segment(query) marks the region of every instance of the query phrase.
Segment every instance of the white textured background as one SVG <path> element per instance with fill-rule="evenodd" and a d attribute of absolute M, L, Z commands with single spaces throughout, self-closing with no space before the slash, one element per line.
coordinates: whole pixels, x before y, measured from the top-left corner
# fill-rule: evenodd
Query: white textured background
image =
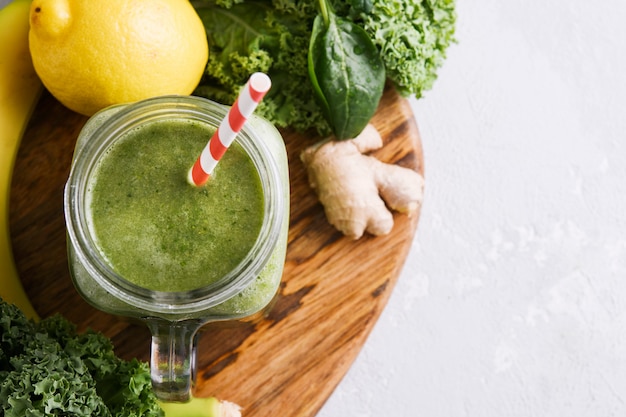
<path fill-rule="evenodd" d="M 425 152 L 426 194 L 418 230 L 409 258 L 390 301 L 355 364 L 320 413 L 318 417 L 461 417 L 527 417 L 626 416 L 626 3 L 622 0 L 585 1 L 459 0 L 458 8 L 457 44 L 452 47 L 435 87 L 420 100 L 413 102 Z"/>

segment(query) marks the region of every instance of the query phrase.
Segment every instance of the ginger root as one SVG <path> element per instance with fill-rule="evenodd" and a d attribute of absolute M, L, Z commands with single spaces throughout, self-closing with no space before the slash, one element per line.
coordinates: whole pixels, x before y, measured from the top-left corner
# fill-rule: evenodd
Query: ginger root
<path fill-rule="evenodd" d="M 300 156 L 306 168 L 310 185 L 316 192 L 330 224 L 352 239 L 358 239 L 366 232 L 376 235 L 383 235 L 389 233 L 393 226 L 393 216 L 390 209 L 411 215 L 416 212 L 422 201 L 424 181 L 420 174 L 411 169 L 391 164 L 383 163 L 374 157 L 362 154 L 381 148 L 383 144 L 381 136 L 373 125 L 368 124 L 364 130 L 354 139 L 340 141 L 329 139 L 305 149 Z"/>

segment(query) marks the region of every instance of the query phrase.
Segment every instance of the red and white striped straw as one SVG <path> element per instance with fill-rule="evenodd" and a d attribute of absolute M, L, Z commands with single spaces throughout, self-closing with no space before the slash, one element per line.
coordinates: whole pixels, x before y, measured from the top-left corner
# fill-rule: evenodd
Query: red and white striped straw
<path fill-rule="evenodd" d="M 196 186 L 201 186 L 206 183 L 218 162 L 234 140 L 236 136 L 262 99 L 269 90 L 271 86 L 271 81 L 268 75 L 264 73 L 258 72 L 251 75 L 248 81 L 233 105 L 228 112 L 194 164 L 189 173 L 188 179 L 190 183 Z"/>

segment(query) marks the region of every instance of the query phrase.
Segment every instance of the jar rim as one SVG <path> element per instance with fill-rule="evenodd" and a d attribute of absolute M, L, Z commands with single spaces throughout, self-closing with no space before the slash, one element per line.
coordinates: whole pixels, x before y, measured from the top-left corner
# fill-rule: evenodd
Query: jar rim
<path fill-rule="evenodd" d="M 126 105 L 118 105 L 105 109 L 93 116 L 86 124 L 84 130 L 91 122 L 95 127 L 87 140 L 78 139 L 74 159 L 64 194 L 64 206 L 68 236 L 82 264 L 95 281 L 108 292 L 135 307 L 157 313 L 188 313 L 213 307 L 233 297 L 251 284 L 268 262 L 274 248 L 279 240 L 284 213 L 283 196 L 281 192 L 281 179 L 277 163 L 268 147 L 246 122 L 234 140 L 249 154 L 259 174 L 264 197 L 264 213 L 261 229 L 251 250 L 238 265 L 218 281 L 204 287 L 187 291 L 165 292 L 143 288 L 125 279 L 113 271 L 97 248 L 93 234 L 88 226 L 86 205 L 87 185 L 101 155 L 119 138 L 132 129 L 150 123 L 172 117 L 202 122 L 217 128 L 228 112 L 228 107 L 201 97 L 169 95 L 152 98 Z"/>

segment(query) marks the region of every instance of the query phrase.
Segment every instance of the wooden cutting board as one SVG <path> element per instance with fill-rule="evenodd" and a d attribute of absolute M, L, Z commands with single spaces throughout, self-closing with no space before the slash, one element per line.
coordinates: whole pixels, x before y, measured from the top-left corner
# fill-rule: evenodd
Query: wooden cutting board
<path fill-rule="evenodd" d="M 366 236 L 356 241 L 344 237 L 327 223 L 322 207 L 308 185 L 305 170 L 299 159 L 300 150 L 320 139 L 285 130 L 283 134 L 287 145 L 290 164 L 291 200 L 289 243 L 282 285 L 272 307 L 266 315 L 244 323 L 209 325 L 199 337 L 196 396 L 215 396 L 243 405 L 245 417 L 278 416 L 313 417 L 343 377 L 365 342 L 392 292 L 412 242 L 419 216 L 395 215 L 395 225 L 390 235 L 379 237 Z M 117 353 L 124 358 L 148 359 L 149 333 L 145 327 L 95 310 L 82 300 L 73 287 L 68 272 L 62 199 L 63 187 L 68 175 L 74 143 L 87 118 L 66 109 L 45 92 L 27 129 L 18 153 L 13 179 L 10 207 L 11 232 L 16 262 L 25 287 L 38 313 L 43 317 L 59 312 L 75 323 L 81 331 L 88 327 L 102 332 L 113 340 Z M 384 161 L 412 168 L 423 174 L 423 156 L 417 125 L 408 102 L 388 88 L 372 121 L 384 138 L 386 146 L 372 154 Z"/>

